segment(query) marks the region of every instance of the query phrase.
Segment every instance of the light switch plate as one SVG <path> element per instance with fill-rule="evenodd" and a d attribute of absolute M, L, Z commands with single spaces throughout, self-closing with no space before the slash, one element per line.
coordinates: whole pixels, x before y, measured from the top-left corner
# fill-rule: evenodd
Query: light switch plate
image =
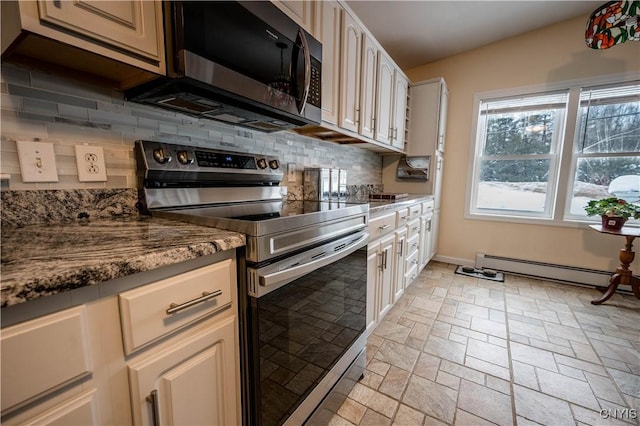
<path fill-rule="evenodd" d="M 22 181 L 27 183 L 32 182 L 59 182 L 57 171 L 54 148 L 52 143 L 25 141 L 16 141 L 18 155 L 22 178 Z"/>
<path fill-rule="evenodd" d="M 78 170 L 78 180 L 81 182 L 103 182 L 107 180 L 104 152 L 103 148 L 100 146 L 80 145 L 76 145 L 75 148 L 76 162 Z"/>

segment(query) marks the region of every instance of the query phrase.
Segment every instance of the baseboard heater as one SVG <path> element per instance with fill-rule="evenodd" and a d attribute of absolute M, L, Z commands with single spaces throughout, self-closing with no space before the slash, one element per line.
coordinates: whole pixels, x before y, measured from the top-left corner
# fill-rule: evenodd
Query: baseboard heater
<path fill-rule="evenodd" d="M 602 287 L 608 285 L 611 272 L 540 262 L 497 256 L 481 253 L 477 253 L 475 267 L 479 269 L 485 268 L 538 278 L 587 286 L 597 286 Z"/>

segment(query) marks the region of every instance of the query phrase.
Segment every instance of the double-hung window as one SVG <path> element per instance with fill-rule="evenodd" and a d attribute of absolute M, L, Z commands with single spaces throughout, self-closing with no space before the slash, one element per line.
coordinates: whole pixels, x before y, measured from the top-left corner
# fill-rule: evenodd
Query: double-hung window
<path fill-rule="evenodd" d="M 516 97 L 480 100 L 476 144 L 475 163 L 473 169 L 474 178 L 471 193 L 471 214 L 523 217 L 548 218 L 552 216 L 557 189 L 557 179 L 562 135 L 564 130 L 568 91 L 552 93 L 525 95 Z"/>
<path fill-rule="evenodd" d="M 560 224 L 575 221 L 596 221 L 600 218 L 588 218 L 584 209 L 588 201 L 608 197 L 618 197 L 640 205 L 640 81 L 628 81 L 609 85 L 592 86 L 575 83 L 544 93 L 519 94 L 510 96 L 479 95 L 476 100 L 475 152 L 470 179 L 467 213 L 472 217 L 530 222 L 537 221 Z"/>
<path fill-rule="evenodd" d="M 573 169 L 573 180 L 570 184 L 568 203 L 565 215 L 566 219 L 577 219 L 586 217 L 584 206 L 591 200 L 615 196 L 634 203 L 640 203 L 640 83 L 632 84 L 583 88 L 580 93 L 578 115 L 572 165 Z"/>

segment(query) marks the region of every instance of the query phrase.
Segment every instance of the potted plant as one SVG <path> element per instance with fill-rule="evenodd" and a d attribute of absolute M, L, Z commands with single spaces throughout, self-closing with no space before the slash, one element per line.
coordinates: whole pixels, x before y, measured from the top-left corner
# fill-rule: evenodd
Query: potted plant
<path fill-rule="evenodd" d="M 612 197 L 599 200 L 592 200 L 584 207 L 588 216 L 598 215 L 602 217 L 602 227 L 608 229 L 617 230 L 621 229 L 629 218 L 640 219 L 640 206 L 615 197 Z"/>

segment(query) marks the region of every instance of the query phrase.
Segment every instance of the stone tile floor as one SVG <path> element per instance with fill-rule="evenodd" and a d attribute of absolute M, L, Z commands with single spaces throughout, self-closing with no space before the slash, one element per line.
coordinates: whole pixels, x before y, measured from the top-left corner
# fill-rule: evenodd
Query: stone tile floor
<path fill-rule="evenodd" d="M 589 303 L 601 294 L 596 289 L 507 275 L 503 283 L 454 274 L 455 265 L 431 262 L 378 325 L 368 339 L 366 376 L 355 386 L 329 423 L 333 425 L 535 425 L 618 425 L 639 424 L 640 410 L 640 301 L 632 296 L 617 294 L 603 305 L 595 306 Z"/>

